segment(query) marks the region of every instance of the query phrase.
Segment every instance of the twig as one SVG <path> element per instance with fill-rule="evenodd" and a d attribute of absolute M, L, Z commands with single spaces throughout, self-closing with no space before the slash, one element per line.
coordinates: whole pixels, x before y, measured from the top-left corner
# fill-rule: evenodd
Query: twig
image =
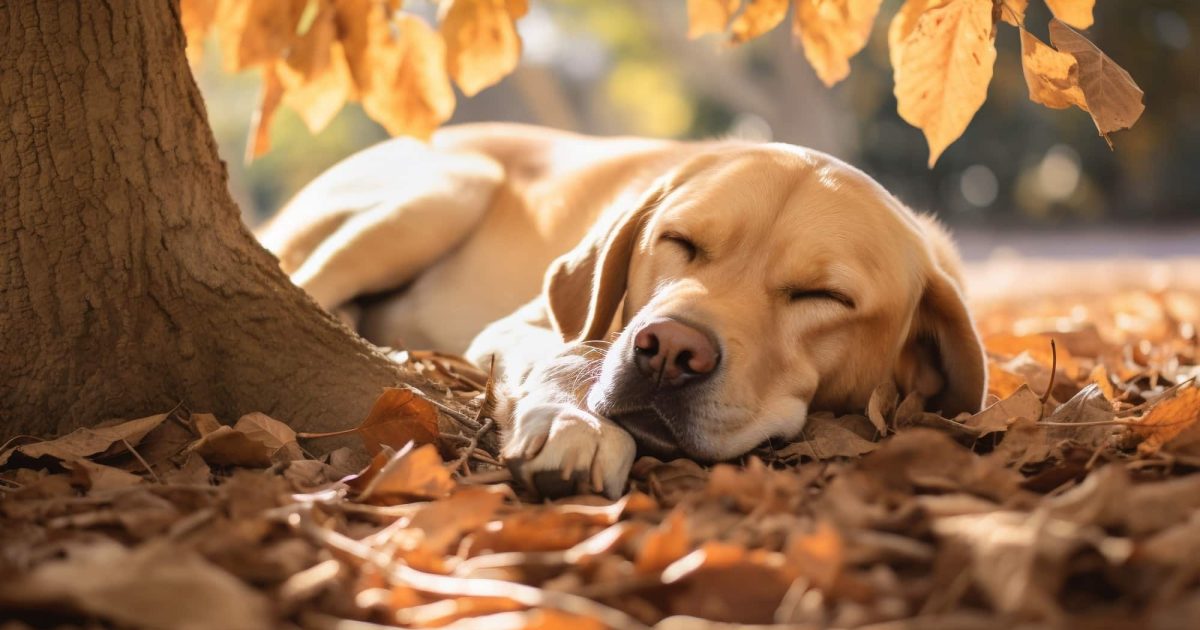
<path fill-rule="evenodd" d="M 1050 342 L 1052 357 L 1052 361 L 1049 382 L 1040 400 L 1042 406 L 1039 411 L 1039 416 L 1038 420 L 1040 421 L 1044 412 L 1044 407 L 1049 398 L 1054 387 L 1057 369 L 1057 357 L 1056 344 L 1055 340 L 1051 337 Z"/>
<path fill-rule="evenodd" d="M 125 438 L 121 438 L 121 442 L 126 449 L 137 459 L 150 475 L 154 479 L 155 483 L 161 484 L 162 482 L 156 473 L 150 465 L 130 443 Z"/>
<path fill-rule="evenodd" d="M 422 394 L 422 397 L 448 416 L 457 421 L 462 425 L 474 430 L 478 431 L 480 427 L 469 417 L 432 398 Z"/>
<path fill-rule="evenodd" d="M 474 454 L 477 449 L 481 437 L 489 431 L 496 425 L 492 418 L 486 418 L 481 428 L 471 437 L 468 445 L 460 456 L 451 468 L 451 470 L 459 470 L 460 468 L 466 473 L 470 472 L 468 465 L 469 460 Z"/>
<path fill-rule="evenodd" d="M 553 608 L 567 613 L 595 619 L 610 627 L 637 630 L 650 630 L 647 626 L 625 613 L 579 596 L 566 593 L 550 591 L 527 585 L 486 578 L 464 578 L 427 573 L 395 562 L 391 556 L 371 548 L 340 533 L 320 527 L 312 518 L 306 506 L 300 507 L 287 518 L 287 523 L 319 544 L 350 557 L 361 563 L 375 566 L 392 582 L 426 593 L 448 597 L 496 597 L 509 599 L 524 606 Z"/>

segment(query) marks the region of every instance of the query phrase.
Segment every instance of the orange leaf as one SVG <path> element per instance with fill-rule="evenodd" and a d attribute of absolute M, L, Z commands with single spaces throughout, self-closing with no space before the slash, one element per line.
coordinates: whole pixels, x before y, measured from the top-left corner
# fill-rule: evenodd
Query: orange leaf
<path fill-rule="evenodd" d="M 911 34 L 916 27 L 918 18 L 928 9 L 941 0 L 906 0 L 906 2 L 894 16 L 889 26 L 888 36 L 889 54 L 890 61 L 893 68 L 899 67 L 901 61 L 900 54 L 902 50 L 902 44 Z"/>
<path fill-rule="evenodd" d="M 753 39 L 775 28 L 785 17 L 788 7 L 788 0 L 750 0 L 741 13 L 735 20 L 731 26 L 732 42 L 737 43 L 743 43 Z"/>
<path fill-rule="evenodd" d="M 1021 29 L 1022 66 L 1031 101 L 1056 109 L 1062 109 L 1074 105 L 1087 112 L 1087 103 L 1079 84 L 1078 65 L 1074 57 L 1069 54 L 1056 51 L 1025 30 Z"/>
<path fill-rule="evenodd" d="M 218 5 L 216 0 L 181 0 L 180 5 L 181 24 L 186 38 L 186 55 L 190 64 L 194 68 L 200 64 L 203 56 L 203 46 L 208 32 L 216 19 Z"/>
<path fill-rule="evenodd" d="M 216 22 L 226 70 L 230 72 L 236 72 L 252 66 L 272 63 L 289 47 L 296 36 L 296 29 L 308 0 L 222 0 L 216 13 Z"/>
<path fill-rule="evenodd" d="M 394 449 L 402 447 L 410 441 L 420 444 L 432 444 L 438 439 L 437 412 L 431 403 L 410 389 L 386 388 L 375 402 L 367 417 L 357 429 L 368 452 L 372 454 L 380 452 L 382 444 Z"/>
<path fill-rule="evenodd" d="M 262 94 L 259 107 L 252 116 L 250 136 L 246 147 L 245 160 L 248 163 L 268 152 L 270 148 L 270 129 L 276 112 L 282 100 L 283 94 L 283 86 L 273 66 L 263 70 L 263 79 Z"/>
<path fill-rule="evenodd" d="M 688 523 L 683 513 L 678 509 L 671 512 L 661 524 L 647 534 L 637 554 L 634 566 L 639 573 L 654 573 L 662 570 L 688 553 L 690 544 Z"/>
<path fill-rule="evenodd" d="M 384 126 L 391 135 L 408 135 L 427 139 L 437 127 L 451 116 L 455 107 L 455 97 L 446 72 L 445 46 L 441 38 L 420 18 L 407 14 L 399 14 L 389 22 L 380 8 L 368 12 L 366 27 L 367 44 L 365 56 L 358 65 L 351 59 L 352 72 L 356 64 L 363 77 L 356 76 L 364 109 L 369 116 Z M 347 49 L 348 58 L 353 54 Z"/>
<path fill-rule="evenodd" d="M 1129 74 L 1088 40 L 1065 24 L 1056 19 L 1050 22 L 1050 35 L 1052 43 L 1057 49 L 1074 57 L 1078 63 L 1079 84 L 1094 122 L 1100 134 L 1108 141 L 1108 134 L 1131 127 L 1139 118 L 1144 110 L 1143 99 L 1144 94 Z"/>
<path fill-rule="evenodd" d="M 996 56 L 994 37 L 993 5 L 991 0 L 949 0 L 919 14 L 910 33 L 898 43 L 899 63 L 894 67 L 895 93 L 901 118 L 923 130 L 930 148 L 929 167 L 933 166 L 945 148 L 961 135 L 986 98 Z"/>
<path fill-rule="evenodd" d="M 849 59 L 863 49 L 867 42 L 882 0 L 798 0 L 793 19 L 793 35 L 802 43 L 806 57 L 826 86 L 831 86 L 845 78 L 850 72 Z"/>
<path fill-rule="evenodd" d="M 1046 0 L 1046 4 L 1057 19 L 1078 29 L 1088 29 L 1093 23 L 1093 12 L 1095 0 Z"/>
<path fill-rule="evenodd" d="M 434 446 L 427 444 L 418 447 L 411 443 L 395 453 L 389 447 L 379 451 L 365 470 L 347 481 L 347 485 L 358 492 L 358 500 L 388 501 L 400 498 L 438 498 L 446 496 L 455 486 L 448 470 Z"/>
<path fill-rule="evenodd" d="M 1028 6 L 1028 0 L 1002 0 L 1000 8 L 1000 16 L 1003 21 L 1017 27 L 1023 26 L 1025 16 Z"/>
<path fill-rule="evenodd" d="M 785 553 L 790 563 L 803 575 L 812 581 L 815 586 L 824 590 L 831 589 L 842 570 L 845 560 L 844 544 L 841 536 L 836 529 L 827 522 L 821 521 L 812 533 L 791 536 L 788 541 Z"/>
<path fill-rule="evenodd" d="M 1136 428 L 1137 432 L 1144 436 L 1144 440 L 1138 447 L 1139 453 L 1146 454 L 1154 453 L 1200 419 L 1200 387 L 1192 386 L 1179 390 L 1176 396 L 1158 403 L 1140 420 Z"/>
<path fill-rule="evenodd" d="M 738 7 L 740 0 L 688 0 L 687 5 L 689 24 L 687 37 L 691 39 L 696 39 L 706 34 L 721 33 L 725 30 L 732 16 Z"/>
<path fill-rule="evenodd" d="M 510 3 L 505 0 L 452 0 L 441 5 L 444 11 L 439 28 L 446 45 L 447 69 L 465 95 L 472 96 L 497 83 L 516 68 L 521 54 L 521 44 L 514 22 L 516 16 L 510 13 Z"/>

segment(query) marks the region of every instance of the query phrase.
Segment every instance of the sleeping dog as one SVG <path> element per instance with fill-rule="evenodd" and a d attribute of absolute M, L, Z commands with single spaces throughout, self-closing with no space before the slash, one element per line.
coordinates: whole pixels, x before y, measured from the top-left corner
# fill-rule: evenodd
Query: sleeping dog
<path fill-rule="evenodd" d="M 299 193 L 259 235 L 296 284 L 374 343 L 459 352 L 484 368 L 493 363 L 507 403 L 497 412 L 505 459 L 527 480 L 553 494 L 590 490 L 616 496 L 622 492 L 636 451 L 714 461 L 738 456 L 770 437 L 796 437 L 811 410 L 860 411 L 877 385 L 892 378 L 903 392 L 919 392 L 930 408 L 951 416 L 980 408 L 986 377 L 982 349 L 963 299 L 958 257 L 950 239 L 934 221 L 913 213 L 864 173 L 828 155 L 799 147 L 728 140 L 692 142 L 590 137 L 522 125 L 488 124 L 444 128 L 427 143 L 397 138 L 360 152 L 331 168 Z"/>

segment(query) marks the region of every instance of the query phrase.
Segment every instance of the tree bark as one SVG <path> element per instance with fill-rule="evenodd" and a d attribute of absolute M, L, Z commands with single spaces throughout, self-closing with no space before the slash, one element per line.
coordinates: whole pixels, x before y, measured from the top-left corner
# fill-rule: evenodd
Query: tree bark
<path fill-rule="evenodd" d="M 177 0 L 110 0 L 84 3 L 60 0 L 5 0 L 0 6 L 0 193 L 0 438 L 19 433 L 59 432 L 113 417 L 135 417 L 164 411 L 183 401 L 193 411 L 210 411 L 229 421 L 248 411 L 263 411 L 304 431 L 349 427 L 363 418 L 381 387 L 414 379 L 335 321 L 290 282 L 242 224 L 208 123 L 204 104 L 187 65 Z"/>

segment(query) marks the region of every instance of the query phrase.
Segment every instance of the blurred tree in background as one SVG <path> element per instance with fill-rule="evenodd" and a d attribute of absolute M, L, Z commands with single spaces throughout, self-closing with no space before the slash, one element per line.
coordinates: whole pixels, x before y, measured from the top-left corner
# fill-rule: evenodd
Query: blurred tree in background
<path fill-rule="evenodd" d="M 850 77 L 831 89 L 823 87 L 784 27 L 734 49 L 716 39 L 688 40 L 685 2 L 535 0 L 518 24 L 524 45 L 522 62 L 511 76 L 469 100 L 460 99 L 452 123 L 485 120 L 522 121 L 600 134 L 626 133 L 686 138 L 726 135 L 783 141 L 828 151 L 864 168 L 907 203 L 934 212 L 954 225 L 1004 226 L 1200 220 L 1200 122 L 1194 114 L 1200 111 L 1200 4 L 1191 0 L 1099 1 L 1088 37 L 1132 74 L 1145 92 L 1146 113 L 1135 127 L 1114 137 L 1117 149 L 1111 152 L 1087 115 L 1074 110 L 1050 110 L 1029 102 L 1019 62 L 1020 44 L 1015 28 L 998 30 L 998 57 L 988 99 L 962 138 L 950 146 L 933 170 L 926 169 L 927 150 L 922 134 L 897 116 L 884 19 L 877 22 L 866 49 L 853 59 Z M 284 108 L 273 125 L 274 150 L 247 167 L 242 160 L 248 122 L 259 98 L 257 77 L 222 73 L 211 46 L 200 77 L 215 132 L 231 169 L 232 185 L 252 224 L 276 210 L 291 194 L 337 160 L 388 135 L 356 105 L 347 106 L 318 136 L 311 137 L 298 116 Z M 1037 36 L 1048 41 L 1044 27 L 1050 16 L 1041 3 L 1032 3 L 1026 23 Z M 415 0 L 404 8 L 432 19 L 436 6 Z M 881 12 L 890 18 L 901 1 L 887 0 Z"/>

